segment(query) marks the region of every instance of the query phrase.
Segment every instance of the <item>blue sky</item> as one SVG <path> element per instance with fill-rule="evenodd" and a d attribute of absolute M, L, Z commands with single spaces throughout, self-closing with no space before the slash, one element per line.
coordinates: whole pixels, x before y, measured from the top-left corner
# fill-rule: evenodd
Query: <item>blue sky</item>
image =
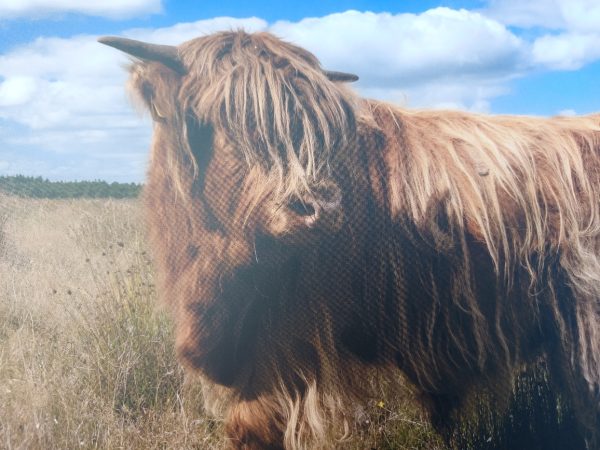
<path fill-rule="evenodd" d="M 583 114 L 600 110 L 600 8 L 599 0 L 456 0 L 398 1 L 306 0 L 302 2 L 235 1 L 221 0 L 216 2 L 157 0 L 0 0 L 0 175 L 15 174 L 37 175 L 55 180 L 100 179 L 111 181 L 141 181 L 144 175 L 151 132 L 151 120 L 135 111 L 125 92 L 127 57 L 96 43 L 97 36 L 113 34 L 173 45 L 221 29 L 240 28 L 270 31 L 313 52 L 328 69 L 355 72 L 362 78 L 354 87 L 360 95 L 387 100 L 408 108 L 455 108 L 484 113 L 551 115 L 562 114 Z"/>

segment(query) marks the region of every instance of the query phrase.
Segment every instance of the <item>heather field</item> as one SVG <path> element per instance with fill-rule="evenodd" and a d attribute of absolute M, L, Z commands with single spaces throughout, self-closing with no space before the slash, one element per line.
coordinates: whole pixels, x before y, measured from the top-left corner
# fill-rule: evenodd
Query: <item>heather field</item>
<path fill-rule="evenodd" d="M 201 393 L 194 379 L 186 378 L 177 363 L 173 351 L 172 325 L 167 314 L 157 305 L 151 257 L 145 243 L 139 203 L 135 200 L 51 200 L 18 198 L 0 194 L 0 448 L 13 449 L 218 449 L 226 447 L 219 418 L 208 417 L 201 408 Z M 329 448 L 360 449 L 442 449 L 440 443 L 406 396 L 382 393 L 358 412 L 353 438 L 342 443 L 332 440 Z"/>

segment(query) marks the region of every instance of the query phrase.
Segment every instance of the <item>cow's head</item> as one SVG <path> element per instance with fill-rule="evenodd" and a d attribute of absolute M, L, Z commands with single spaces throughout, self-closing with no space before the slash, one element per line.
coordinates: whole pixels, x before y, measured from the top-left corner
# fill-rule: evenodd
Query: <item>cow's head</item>
<path fill-rule="evenodd" d="M 314 55 L 265 33 L 249 34 L 240 31 L 220 33 L 192 40 L 177 47 L 151 44 L 115 37 L 100 38 L 100 42 L 121 50 L 137 58 L 131 69 L 133 90 L 140 95 L 156 123 L 152 157 L 163 161 L 164 170 L 172 171 L 173 184 L 182 190 L 181 195 L 196 195 L 204 205 L 212 226 L 234 235 L 254 239 L 259 235 L 294 244 L 307 241 L 310 237 L 339 230 L 344 218 L 342 191 L 335 172 L 337 161 L 353 141 L 355 124 L 353 97 L 341 83 L 358 79 L 354 75 L 323 70 Z"/>

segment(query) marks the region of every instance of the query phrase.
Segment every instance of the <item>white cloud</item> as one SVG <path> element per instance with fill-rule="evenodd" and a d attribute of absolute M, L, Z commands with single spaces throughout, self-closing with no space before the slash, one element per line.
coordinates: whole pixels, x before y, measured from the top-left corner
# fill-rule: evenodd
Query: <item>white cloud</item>
<path fill-rule="evenodd" d="M 126 62 L 126 58 L 100 46 L 92 36 L 80 36 L 71 39 L 41 38 L 29 45 L 0 56 L 0 77 L 4 78 L 4 82 L 0 85 L 0 118 L 8 119 L 27 126 L 34 130 L 40 130 L 57 128 L 66 129 L 93 127 L 101 117 L 104 126 L 137 126 L 134 119 L 126 119 L 130 114 L 123 89 L 116 86 L 125 82 L 126 74 L 118 62 Z"/>
<path fill-rule="evenodd" d="M 594 0 L 490 0 L 487 8 L 481 11 L 487 16 L 504 24 L 527 28 L 538 27 L 555 30 L 567 30 L 581 32 L 597 32 L 600 28 L 600 2 Z"/>
<path fill-rule="evenodd" d="M 305 19 L 297 23 L 277 22 L 269 29 L 276 34 L 313 51 L 328 68 L 359 73 L 363 86 L 382 86 L 417 85 L 435 79 L 461 77 L 471 73 L 483 78 L 513 73 L 523 64 L 524 44 L 502 25 L 479 14 L 463 10 L 453 10 L 446 8 L 437 8 L 418 15 L 378 13 L 350 11 L 313 19 Z"/>
<path fill-rule="evenodd" d="M 538 27 L 541 31 L 541 36 L 534 40 L 532 47 L 532 63 L 539 67 L 554 70 L 575 70 L 600 58 L 600 1 L 593 0 L 490 0 L 489 5 L 482 13 L 504 24 L 525 28 L 531 28 Z"/>
<path fill-rule="evenodd" d="M 594 61 L 600 58 L 600 34 L 563 33 L 558 35 L 546 35 L 539 38 L 533 43 L 532 55 L 533 61 L 536 65 L 540 65 L 555 70 L 575 70 L 580 68 L 586 64 Z"/>
<path fill-rule="evenodd" d="M 540 27 L 552 29 L 562 29 L 566 26 L 566 22 L 561 5 L 561 0 L 489 0 L 487 8 L 482 10 L 483 14 L 501 23 L 525 28 L 536 27 Z M 581 0 L 568 0 L 573 3 Z"/>
<path fill-rule="evenodd" d="M 36 90 L 36 79 L 29 76 L 16 76 L 7 79 L 0 83 L 0 107 L 13 106 L 24 104 L 31 100 Z"/>
<path fill-rule="evenodd" d="M 0 17 L 4 19 L 8 19 L 20 17 L 37 18 L 55 14 L 68 13 L 74 13 L 118 19 L 133 17 L 139 15 L 157 13 L 162 11 L 161 0 L 87 0 L 83 1 L 79 0 L 0 0 Z"/>
<path fill-rule="evenodd" d="M 468 80 L 449 82 L 438 80 L 404 89 L 372 88 L 365 88 L 361 90 L 365 96 L 391 102 L 401 106 L 416 108 L 457 109 L 486 113 L 490 112 L 490 100 L 501 95 L 508 93 L 509 89 L 502 83 L 493 81 L 487 82 L 480 80 Z"/>
<path fill-rule="evenodd" d="M 560 9 L 565 20 L 567 29 L 583 33 L 597 33 L 600 29 L 600 3 L 596 0 L 558 0 L 560 5 Z"/>

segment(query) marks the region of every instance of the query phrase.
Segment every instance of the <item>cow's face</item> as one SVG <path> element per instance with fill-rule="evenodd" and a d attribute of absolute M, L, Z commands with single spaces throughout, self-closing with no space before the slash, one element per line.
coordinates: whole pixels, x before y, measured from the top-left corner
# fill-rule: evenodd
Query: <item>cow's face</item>
<path fill-rule="evenodd" d="M 333 173 L 325 173 L 309 179 L 299 167 L 300 175 L 289 172 L 284 172 L 265 161 L 249 162 L 231 137 L 221 131 L 213 129 L 210 156 L 199 163 L 199 176 L 202 181 L 201 194 L 211 214 L 219 225 L 233 235 L 243 235 L 252 238 L 258 235 L 267 236 L 286 243 L 307 243 L 315 236 L 338 231 L 343 221 L 342 193 Z M 201 148 L 201 146 L 191 142 L 191 148 Z"/>
<path fill-rule="evenodd" d="M 140 93 L 157 124 L 154 132 L 169 141 L 169 145 L 154 145 L 154 152 L 172 152 L 168 159 L 180 179 L 188 174 L 194 181 L 186 187 L 184 182 L 182 195 L 194 195 L 202 205 L 207 227 L 244 241 L 256 243 L 257 239 L 265 237 L 277 242 L 294 245 L 310 243 L 320 235 L 338 232 L 344 220 L 342 192 L 336 170 L 337 162 L 352 140 L 354 121 L 350 97 L 338 82 L 356 79 L 352 75 L 322 70 L 312 54 L 267 35 L 251 35 L 238 32 L 221 34 L 219 39 L 198 39 L 177 47 L 151 46 L 133 41 L 104 42 L 144 59 L 133 68 L 133 87 Z M 154 50 L 158 56 L 150 56 Z"/>

